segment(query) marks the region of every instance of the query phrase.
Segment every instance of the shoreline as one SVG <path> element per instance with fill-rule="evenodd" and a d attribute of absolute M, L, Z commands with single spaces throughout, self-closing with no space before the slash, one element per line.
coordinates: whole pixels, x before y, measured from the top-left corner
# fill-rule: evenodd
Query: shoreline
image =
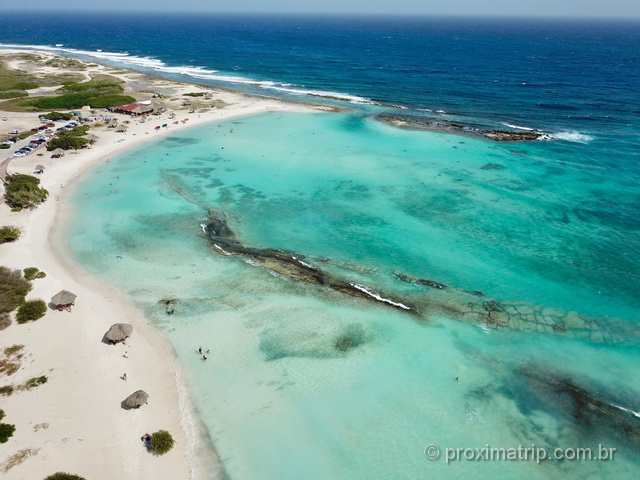
<path fill-rule="evenodd" d="M 49 382 L 31 391 L 19 392 L 3 399 L 4 421 L 16 425 L 16 432 L 2 448 L 0 471 L 9 472 L 16 479 L 37 478 L 63 471 L 95 479 L 128 478 L 133 474 L 155 479 L 198 478 L 224 478 L 224 472 L 195 413 L 181 368 L 168 338 L 150 322 L 125 293 L 91 274 L 78 264 L 69 247 L 66 234 L 73 217 L 72 192 L 91 170 L 116 155 L 172 133 L 219 120 L 271 111 L 315 111 L 307 106 L 254 97 L 199 85 L 174 82 L 131 71 L 112 73 L 113 68 L 98 64 L 94 70 L 122 78 L 153 91 L 153 86 L 176 90 L 176 96 L 187 90 L 210 92 L 226 105 L 206 112 L 186 113 L 188 108 L 171 108 L 179 118 L 183 114 L 191 119 L 155 132 L 152 124 L 168 123 L 168 112 L 143 124 L 123 115 L 110 115 L 131 121 L 127 134 L 119 134 L 105 127 L 90 131 L 99 137 L 93 147 L 53 160 L 40 149 L 26 157 L 11 159 L 8 172 L 32 174 L 36 164 L 45 165 L 45 172 L 40 178 L 49 195 L 46 202 L 33 211 L 10 212 L 6 204 L 0 205 L 0 225 L 18 226 L 23 232 L 16 242 L 0 245 L 0 264 L 16 270 L 34 266 L 46 273 L 47 278 L 35 280 L 27 299 L 48 299 L 63 288 L 79 295 L 72 313 L 50 310 L 39 320 L 20 325 L 14 322 L 2 332 L 1 350 L 13 345 L 23 345 L 24 360 L 15 374 L 2 377 L 2 385 L 19 384 L 31 377 L 46 374 Z M 176 441 L 174 448 L 161 458 L 151 455 L 142 447 L 139 437 L 160 429 L 170 430 Z M 111 324 L 124 321 L 133 324 L 134 332 L 124 345 L 105 345 L 99 340 Z M 150 394 L 149 402 L 138 410 L 126 411 L 118 405 L 127 395 L 140 388 Z M 38 124 L 37 114 L 2 112 L 6 116 L 20 118 L 22 123 Z M 6 470 L 12 458 L 21 453 L 24 459 Z M 29 51 L 49 58 L 61 56 L 46 52 Z M 2 56 L 25 52 L 0 50 Z M 129 380 L 120 379 L 126 372 Z"/>

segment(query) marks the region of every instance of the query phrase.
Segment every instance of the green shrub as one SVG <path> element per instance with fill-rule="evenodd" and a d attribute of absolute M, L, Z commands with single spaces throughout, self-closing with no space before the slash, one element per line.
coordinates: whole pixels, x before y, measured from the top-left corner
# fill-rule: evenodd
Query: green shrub
<path fill-rule="evenodd" d="M 201 97 L 205 95 L 205 93 L 203 92 L 192 92 L 190 93 L 185 93 L 182 95 L 186 96 L 197 97 Z"/>
<path fill-rule="evenodd" d="M 78 126 L 73 128 L 69 130 L 66 130 L 59 132 L 58 137 L 79 137 L 85 135 L 91 127 L 87 125 L 81 125 L 83 126 Z"/>
<path fill-rule="evenodd" d="M 49 379 L 45 376 L 42 376 L 38 377 L 34 377 L 28 380 L 24 385 L 24 389 L 31 389 L 43 384 L 47 382 L 48 380 Z"/>
<path fill-rule="evenodd" d="M 4 418 L 5 414 L 5 413 L 1 408 L 0 411 L 0 420 L 2 420 Z"/>
<path fill-rule="evenodd" d="M 5 191 L 5 202 L 13 209 L 20 210 L 24 208 L 32 208 L 46 199 L 48 195 L 48 191 L 40 186 L 40 179 L 33 176 L 21 174 L 16 174 L 6 177 L 7 184 Z"/>
<path fill-rule="evenodd" d="M 62 472 L 58 472 L 56 473 L 51 475 L 45 478 L 44 480 L 85 480 L 85 478 L 77 475 Z"/>
<path fill-rule="evenodd" d="M 3 330 L 11 325 L 11 319 L 8 313 L 0 313 L 0 330 Z"/>
<path fill-rule="evenodd" d="M 12 90 L 8 91 L 0 91 L 0 99 L 7 99 L 25 97 L 29 96 L 28 92 L 23 91 L 19 90 Z"/>
<path fill-rule="evenodd" d="M 88 139 L 80 137 L 74 136 L 69 136 L 66 135 L 62 136 L 56 137 L 47 142 L 47 150 L 52 151 L 58 148 L 66 150 L 73 149 L 82 149 L 91 142 Z"/>
<path fill-rule="evenodd" d="M 5 396 L 10 396 L 13 392 L 13 387 L 9 385 L 5 386 L 0 387 L 0 395 Z"/>
<path fill-rule="evenodd" d="M 35 267 L 28 267 L 23 270 L 25 279 L 29 281 L 31 281 L 35 279 L 39 279 L 47 277 L 46 276 L 46 274 Z"/>
<path fill-rule="evenodd" d="M 51 120 L 66 120 L 64 121 L 70 120 L 73 118 L 73 114 L 69 113 L 65 113 L 53 111 L 53 112 L 48 113 L 41 116 L 43 118 Z"/>
<path fill-rule="evenodd" d="M 11 424 L 0 423 L 0 443 L 6 443 L 11 436 L 12 436 L 15 431 L 15 425 Z"/>
<path fill-rule="evenodd" d="M 38 319 L 43 317 L 46 313 L 47 309 L 47 305 L 44 300 L 30 300 L 22 304 L 19 308 L 16 317 L 17 322 L 21 324 L 30 321 L 34 321 Z"/>
<path fill-rule="evenodd" d="M 11 89 L 16 90 L 26 90 L 38 88 L 40 86 L 36 83 L 30 82 L 19 82 L 14 85 Z"/>
<path fill-rule="evenodd" d="M 31 99 L 23 103 L 23 105 L 28 105 L 43 109 L 69 109 L 80 108 L 83 106 L 88 104 L 90 99 L 95 95 L 91 93 L 84 92 L 82 93 L 72 93 L 54 97 L 44 97 Z"/>
<path fill-rule="evenodd" d="M 8 313 L 14 310 L 23 303 L 26 296 L 32 288 L 32 284 L 24 278 L 21 270 L 12 270 L 4 266 L 0 266 L 0 313 Z"/>
<path fill-rule="evenodd" d="M 101 96 L 92 98 L 88 104 L 93 108 L 103 108 L 112 107 L 129 104 L 134 102 L 137 100 L 131 96 L 123 95 L 103 95 Z"/>
<path fill-rule="evenodd" d="M 161 430 L 152 434 L 151 439 L 151 450 L 154 454 L 161 455 L 165 454 L 173 448 L 175 442 L 173 438 L 169 432 L 165 430 Z"/>
<path fill-rule="evenodd" d="M 12 147 L 10 145 L 6 145 L 0 144 L 0 149 L 8 149 Z"/>
<path fill-rule="evenodd" d="M 12 242 L 18 239 L 20 235 L 20 230 L 16 227 L 8 226 L 0 227 L 0 244 L 5 243 Z"/>

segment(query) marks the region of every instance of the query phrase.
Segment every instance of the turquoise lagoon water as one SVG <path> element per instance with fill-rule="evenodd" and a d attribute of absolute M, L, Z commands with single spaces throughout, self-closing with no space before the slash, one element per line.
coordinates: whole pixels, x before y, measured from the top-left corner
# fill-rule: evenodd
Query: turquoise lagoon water
<path fill-rule="evenodd" d="M 541 394 L 525 371 L 547 378 L 565 377 L 617 404 L 639 412 L 640 372 L 628 367 L 636 363 L 639 342 L 630 336 L 621 345 L 572 337 L 571 333 L 537 333 L 516 328 L 497 331 L 475 321 L 462 321 L 447 308 L 468 309 L 469 291 L 482 291 L 485 298 L 557 312 L 573 311 L 598 320 L 601 325 L 633 324 L 638 315 L 637 279 L 638 261 L 629 250 L 638 241 L 622 217 L 605 216 L 603 204 L 632 197 L 635 186 L 612 166 L 593 161 L 585 144 L 565 141 L 501 144 L 462 136 L 400 130 L 356 114 L 314 114 L 271 113 L 193 128 L 132 150 L 97 167 L 75 191 L 76 217 L 68 235 L 73 252 L 88 270 L 122 288 L 169 338 L 182 365 L 199 415 L 230 479 L 579 478 L 636 478 L 639 458 L 627 441 L 599 424 L 588 427 L 567 408 L 566 397 Z M 221 214 L 247 247 L 285 249 L 332 274 L 409 303 L 429 305 L 430 299 L 446 299 L 419 316 L 283 277 L 238 256 L 221 256 L 213 250 L 200 225 L 207 223 L 207 207 Z M 428 461 L 422 451 L 429 444 L 452 448 L 539 446 L 573 448 L 600 444 L 620 449 L 614 462 L 537 462 Z M 399 280 L 398 272 L 452 286 L 451 293 Z M 180 299 L 172 316 L 157 302 L 166 296 Z M 206 363 L 196 354 L 199 345 L 212 351 Z M 350 348 L 336 347 L 346 337 Z"/>

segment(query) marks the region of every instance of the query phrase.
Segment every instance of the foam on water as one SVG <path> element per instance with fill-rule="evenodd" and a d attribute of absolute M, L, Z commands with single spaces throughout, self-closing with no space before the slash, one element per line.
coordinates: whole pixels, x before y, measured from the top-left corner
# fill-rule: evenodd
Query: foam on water
<path fill-rule="evenodd" d="M 570 132 L 561 132 L 553 133 L 552 136 L 553 138 L 570 142 L 574 142 L 586 144 L 593 140 L 593 137 L 587 134 L 582 133 L 574 131 Z"/>

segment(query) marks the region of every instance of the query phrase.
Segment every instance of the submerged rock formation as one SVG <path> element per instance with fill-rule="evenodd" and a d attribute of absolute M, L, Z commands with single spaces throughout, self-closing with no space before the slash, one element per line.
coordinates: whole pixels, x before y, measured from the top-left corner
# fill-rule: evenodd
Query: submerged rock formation
<path fill-rule="evenodd" d="M 432 314 L 478 325 L 483 328 L 494 330 L 517 330 L 525 332 L 549 334 L 580 339 L 596 343 L 621 344 L 637 344 L 640 337 L 640 325 L 622 321 L 591 317 L 572 312 L 521 302 L 505 302 L 489 298 L 479 291 L 468 291 L 449 286 L 437 281 L 416 277 L 397 271 L 393 273 L 399 281 L 415 284 L 418 288 L 427 287 L 428 291 L 419 291 L 412 294 L 394 295 L 377 292 L 366 286 L 346 281 L 306 262 L 304 256 L 286 250 L 253 248 L 245 245 L 238 239 L 226 220 L 217 212 L 195 198 L 172 175 L 164 175 L 172 188 L 187 201 L 202 207 L 209 212 L 207 223 L 201 226 L 215 252 L 227 256 L 242 256 L 251 264 L 262 267 L 284 277 L 328 288 L 355 297 L 408 313 L 421 320 L 427 320 Z M 349 342 L 340 341 L 339 348 L 348 348 Z M 321 259 L 321 263 L 330 263 L 328 259 Z"/>
<path fill-rule="evenodd" d="M 584 433 L 599 437 L 598 433 L 603 432 L 610 436 L 623 441 L 635 449 L 640 443 L 640 420 L 639 405 L 624 405 L 624 401 L 606 397 L 597 390 L 592 390 L 577 384 L 574 379 L 551 372 L 542 372 L 536 367 L 524 367 L 518 372 L 526 383 L 541 400 L 541 405 L 550 405 L 574 422 L 575 426 Z"/>
<path fill-rule="evenodd" d="M 349 283 L 303 261 L 304 257 L 288 251 L 272 249 L 260 249 L 244 246 L 236 237 L 225 220 L 210 212 L 209 222 L 203 228 L 213 247 L 217 252 L 223 255 L 240 255 L 250 259 L 256 264 L 285 277 L 313 284 L 325 286 L 348 295 L 376 302 L 385 306 L 401 310 L 415 312 L 415 308 L 377 293 L 366 287 L 355 283 Z"/>
<path fill-rule="evenodd" d="M 553 334 L 571 338 L 576 338 L 596 343 L 621 344 L 636 344 L 640 338 L 640 326 L 627 322 L 597 318 L 543 306 L 521 302 L 506 302 L 488 298 L 478 291 L 467 291 L 447 286 L 438 282 L 418 278 L 398 272 L 394 272 L 399 280 L 430 288 L 426 305 L 416 302 L 423 314 L 445 314 L 451 318 L 495 330 L 517 330 L 525 332 Z"/>

